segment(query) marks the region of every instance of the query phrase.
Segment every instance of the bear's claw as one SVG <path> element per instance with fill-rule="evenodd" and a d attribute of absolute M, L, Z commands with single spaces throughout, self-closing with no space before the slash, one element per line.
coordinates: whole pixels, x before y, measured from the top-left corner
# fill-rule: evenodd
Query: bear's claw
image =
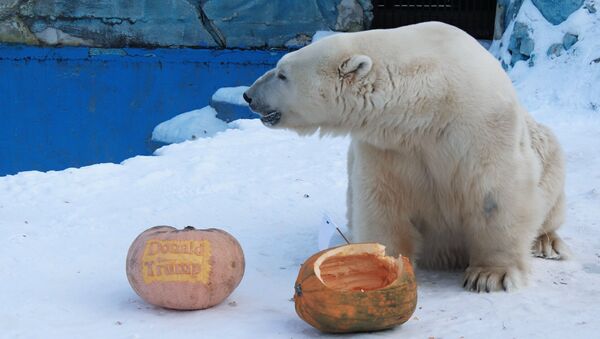
<path fill-rule="evenodd" d="M 514 291 L 523 285 L 523 278 L 521 272 L 514 268 L 504 267 L 470 267 L 466 269 L 463 285 L 464 288 L 470 291 L 478 292 L 489 292 L 502 290 L 507 291 Z"/>

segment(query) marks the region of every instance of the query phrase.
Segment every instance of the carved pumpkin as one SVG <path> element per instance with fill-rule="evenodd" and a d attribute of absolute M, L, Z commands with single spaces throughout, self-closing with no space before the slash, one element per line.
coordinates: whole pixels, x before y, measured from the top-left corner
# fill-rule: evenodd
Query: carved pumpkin
<path fill-rule="evenodd" d="M 183 310 L 204 309 L 220 303 L 237 287 L 243 277 L 245 265 L 243 251 L 236 239 L 227 232 L 217 229 L 199 229 L 189 226 L 181 230 L 168 226 L 157 226 L 144 231 L 133 241 L 128 253 L 126 263 L 126 273 L 131 286 L 140 297 L 149 303 L 166 308 Z"/>
<path fill-rule="evenodd" d="M 405 257 L 396 258 L 385 256 L 385 246 L 373 243 L 361 243 L 342 246 L 322 251 L 309 258 L 302 266 L 296 281 L 294 298 L 296 311 L 301 318 L 314 327 L 324 332 L 337 333 L 373 331 L 390 328 L 406 322 L 414 312 L 417 300 L 417 290 L 415 277 L 409 260 Z"/>

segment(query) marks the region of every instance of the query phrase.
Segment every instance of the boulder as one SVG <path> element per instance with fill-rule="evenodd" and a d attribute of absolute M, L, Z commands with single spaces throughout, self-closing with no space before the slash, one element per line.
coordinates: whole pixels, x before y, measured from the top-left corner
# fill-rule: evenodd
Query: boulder
<path fill-rule="evenodd" d="M 497 16 L 497 20 L 500 21 L 496 23 L 501 32 L 498 33 L 503 33 L 512 20 L 514 20 L 520 9 L 523 2 L 523 0 L 498 0 L 497 11 L 498 11 Z"/>
<path fill-rule="evenodd" d="M 535 43 L 530 34 L 530 30 L 529 26 L 525 23 L 517 21 L 514 25 L 513 31 L 509 41 L 508 49 L 511 54 L 511 59 L 510 63 L 512 67 L 517 61 L 524 60 L 528 60 L 532 55 L 535 45 Z"/>
<path fill-rule="evenodd" d="M 562 43 L 565 50 L 567 50 L 571 48 L 578 40 L 578 36 L 570 33 L 566 33 L 563 38 L 563 43 Z"/>
<path fill-rule="evenodd" d="M 564 50 L 563 44 L 561 43 L 555 43 L 551 45 L 550 46 L 545 54 L 550 57 L 556 57 L 561 55 Z"/>
<path fill-rule="evenodd" d="M 559 0 L 561 1 L 553 0 L 531 0 L 534 4 L 540 11 L 543 16 L 552 24 L 557 25 L 561 23 L 567 19 L 574 11 L 582 7 L 584 0 Z"/>

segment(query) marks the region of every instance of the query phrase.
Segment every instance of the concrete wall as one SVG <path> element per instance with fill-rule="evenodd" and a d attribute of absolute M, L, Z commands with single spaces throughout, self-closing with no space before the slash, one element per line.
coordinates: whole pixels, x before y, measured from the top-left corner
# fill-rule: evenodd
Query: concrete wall
<path fill-rule="evenodd" d="M 103 162 L 118 162 L 139 154 L 150 154 L 157 146 L 150 141 L 152 130 L 159 123 L 181 113 L 206 106 L 216 89 L 226 86 L 248 85 L 275 64 L 285 52 L 190 49 L 102 49 L 77 47 L 47 48 L 0 45 L 0 162 L 0 176 L 26 170 L 54 170 Z"/>
<path fill-rule="evenodd" d="M 305 45 L 317 30 L 357 31 L 368 28 L 372 19 L 372 6 L 369 0 L 159 0 L 0 0 L 0 42 L 13 42 L 37 45 L 76 45 L 100 47 L 169 47 L 272 48 L 297 47 Z"/>

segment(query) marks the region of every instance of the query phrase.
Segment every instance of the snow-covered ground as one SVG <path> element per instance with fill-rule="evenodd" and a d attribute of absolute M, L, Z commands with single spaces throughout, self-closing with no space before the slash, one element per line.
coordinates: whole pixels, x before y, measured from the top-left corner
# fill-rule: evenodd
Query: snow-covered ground
<path fill-rule="evenodd" d="M 345 223 L 346 156 L 347 138 L 298 137 L 293 133 L 266 129 L 258 120 L 240 120 L 212 137 L 163 147 L 153 156 L 134 157 L 119 164 L 104 164 L 44 173 L 26 172 L 0 179 L 0 338 L 300 338 L 324 336 L 296 316 L 292 300 L 293 286 L 300 264 L 322 244 L 324 212 L 341 225 Z M 568 218 L 560 232 L 573 250 L 574 258 L 567 262 L 534 259 L 529 287 L 514 293 L 474 294 L 461 289 L 461 272 L 417 271 L 419 302 L 412 320 L 392 330 L 359 335 L 363 337 L 415 338 L 594 338 L 600 333 L 600 154 L 600 110 L 593 104 L 600 92 L 592 93 L 600 76 L 600 64 L 589 61 L 600 57 L 600 50 L 582 46 L 549 61 L 537 60 L 534 69 L 519 64 L 510 72 L 523 101 L 537 119 L 554 129 L 566 151 Z M 246 254 L 246 272 L 241 284 L 225 302 L 209 310 L 178 312 L 154 307 L 143 302 L 131 289 L 125 275 L 125 257 L 132 240 L 147 227 L 164 224 L 175 226 L 219 227 L 237 237 Z M 600 38 L 580 33 L 597 45 Z"/>

